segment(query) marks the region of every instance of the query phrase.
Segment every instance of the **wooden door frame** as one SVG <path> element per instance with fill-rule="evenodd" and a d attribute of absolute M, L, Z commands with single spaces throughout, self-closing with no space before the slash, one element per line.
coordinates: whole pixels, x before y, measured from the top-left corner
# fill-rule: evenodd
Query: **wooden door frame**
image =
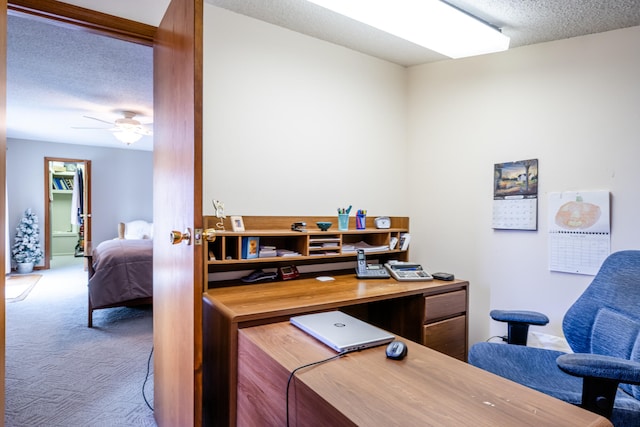
<path fill-rule="evenodd" d="M 29 16 L 67 27 L 82 30 L 148 46 L 152 46 L 155 38 L 157 27 L 115 16 L 102 13 L 92 10 L 53 0 L 8 0 L 7 4 L 8 14 L 24 16 Z"/>
<path fill-rule="evenodd" d="M 6 240 L 6 218 L 5 214 L 6 198 L 5 184 L 6 180 L 6 67 L 7 14 L 31 17 L 38 19 L 46 19 L 57 24 L 149 46 L 153 46 L 157 28 L 146 24 L 141 23 L 52 0 L 0 0 L 1 13 L 0 19 L 0 72 L 0 166 L 2 177 L 0 184 L 1 207 L 2 229 L 0 233 Z M 4 424 L 5 410 L 5 345 L 6 330 L 4 304 L 0 311 L 0 426 Z M 6 254 L 4 254 L 0 268 L 0 273 L 5 273 Z M 0 296 L 4 301 L 4 281 L 0 287 Z"/>
<path fill-rule="evenodd" d="M 44 20 L 50 23 L 66 27 L 132 42 L 152 47 L 157 28 L 153 26 L 98 12 L 69 4 L 51 0 L 8 0 L 7 5 L 7 13 L 14 15 Z M 44 269 L 50 269 L 50 262 L 49 258 L 51 247 L 49 228 L 49 192 L 45 191 L 45 262 Z M 86 236 L 91 237 L 90 221 L 87 221 L 89 228 L 85 228 Z M 89 191 L 89 204 L 87 212 L 91 212 Z M 45 175 L 49 172 L 46 164 L 45 165 Z M 90 181 L 86 181 L 86 186 L 90 188 Z M 85 244 L 89 240 L 85 238 Z"/>
<path fill-rule="evenodd" d="M 50 157 L 44 157 L 44 205 L 45 209 L 44 222 L 44 228 L 43 226 L 45 240 L 44 249 L 44 266 L 40 268 L 50 269 L 50 260 L 52 257 L 52 239 L 51 220 L 51 194 L 52 184 L 50 179 L 51 175 L 50 170 L 50 162 L 81 163 L 84 171 L 83 176 L 84 180 L 83 193 L 84 233 L 84 250 L 89 241 L 91 241 L 91 160 L 81 159 Z"/>
<path fill-rule="evenodd" d="M 203 0 L 171 0 L 168 9 L 173 9 L 176 27 L 166 27 L 158 38 L 158 28 L 148 25 L 51 0 L 8 0 L 9 13 L 53 20 L 58 24 L 151 46 L 157 48 L 159 40 L 172 38 L 179 42 L 184 42 L 183 47 L 192 50 L 190 58 L 194 63 L 192 73 L 182 64 L 182 71 L 192 74 L 182 76 L 194 84 L 191 88 L 193 97 L 191 129 L 183 123 L 167 122 L 165 129 L 171 134 L 170 125 L 192 134 L 192 139 L 178 139 L 173 146 L 180 153 L 193 156 L 194 188 L 180 187 L 180 191 L 192 191 L 194 197 L 192 209 L 192 230 L 202 226 L 202 122 Z M 175 419 L 191 420 L 198 426 L 202 421 L 202 296 L 204 285 L 202 246 L 193 246 L 193 263 L 189 277 L 184 277 L 184 271 L 177 271 L 178 276 L 183 275 L 181 284 L 173 289 L 182 296 L 177 300 L 169 294 L 159 300 L 155 296 L 156 284 L 154 279 L 154 344 L 158 339 L 165 344 L 154 352 L 154 366 L 159 369 L 165 366 L 167 372 L 174 368 L 180 368 L 178 374 L 166 381 L 156 382 L 154 403 L 164 407 L 154 414 L 159 425 L 186 425 L 171 423 Z M 187 350 L 192 360 L 185 359 L 180 344 L 184 341 L 193 346 Z M 179 396 L 182 391 L 190 396 L 181 399 L 180 405 L 169 398 L 177 391 Z M 161 317 L 169 327 L 160 333 L 155 322 Z M 192 336 L 180 337 L 175 335 L 176 326 Z M 169 264 L 161 266 L 164 272 L 176 275 Z M 160 307 L 170 307 L 171 313 L 167 317 Z M 154 87 L 160 73 L 154 69 Z M 154 154 L 154 183 L 156 179 L 156 154 Z M 181 153 L 180 144 L 189 149 Z M 157 202 L 154 190 L 154 207 Z M 180 359 L 186 363 L 175 364 Z M 4 406 L 4 394 L 0 405 Z M 172 160 L 163 158 L 159 162 Z M 168 74 L 172 70 L 162 70 Z M 191 316 L 185 316 L 187 310 Z"/>
<path fill-rule="evenodd" d="M 6 208 L 6 104 L 6 74 L 7 16 L 6 10 L 7 6 L 6 0 L 0 0 L 0 171 L 1 175 L 0 180 L 0 234 L 3 242 L 7 242 L 6 227 L 7 227 Z M 5 410 L 5 393 L 6 359 L 5 352 L 6 344 L 5 339 L 6 335 L 5 290 L 5 281 L 3 280 L 0 286 L 0 296 L 3 302 L 0 307 L 0 418 L 1 416 L 0 426 L 4 426 Z M 1 277 L 5 277 L 7 257 L 10 256 L 10 251 L 6 251 L 4 247 L 0 259 L 0 271 Z"/>

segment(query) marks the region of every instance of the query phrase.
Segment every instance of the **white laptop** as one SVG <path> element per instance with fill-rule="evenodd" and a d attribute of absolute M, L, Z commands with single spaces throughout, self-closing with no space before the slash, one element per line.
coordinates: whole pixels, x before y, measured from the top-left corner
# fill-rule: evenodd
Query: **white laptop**
<path fill-rule="evenodd" d="M 326 312 L 297 316 L 289 318 L 291 323 L 338 352 L 343 352 L 359 350 L 388 343 L 394 340 L 395 337 L 386 331 L 369 324 L 339 311 Z"/>

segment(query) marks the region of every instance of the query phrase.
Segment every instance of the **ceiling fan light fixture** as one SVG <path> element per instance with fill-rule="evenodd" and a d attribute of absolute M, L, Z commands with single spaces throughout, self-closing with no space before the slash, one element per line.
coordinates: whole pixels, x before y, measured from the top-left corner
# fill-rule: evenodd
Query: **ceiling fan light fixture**
<path fill-rule="evenodd" d="M 141 125 L 139 121 L 132 119 L 127 118 L 123 119 L 119 119 L 115 120 L 115 125 L 119 128 L 123 129 L 124 130 L 133 130 L 139 128 Z"/>
<path fill-rule="evenodd" d="M 142 135 L 133 131 L 127 130 L 123 130 L 121 131 L 113 132 L 113 135 L 120 141 L 125 144 L 129 145 L 138 141 L 142 138 Z"/>
<path fill-rule="evenodd" d="M 500 30 L 445 2 L 440 0 L 307 0 L 313 3 L 411 42 L 452 58 L 460 58 L 507 50 L 509 48 L 510 38 L 502 34 Z"/>

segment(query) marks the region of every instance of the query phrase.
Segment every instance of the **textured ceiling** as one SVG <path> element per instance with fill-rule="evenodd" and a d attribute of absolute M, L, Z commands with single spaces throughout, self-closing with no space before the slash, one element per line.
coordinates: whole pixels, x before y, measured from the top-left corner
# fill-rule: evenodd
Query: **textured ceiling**
<path fill-rule="evenodd" d="M 132 110 L 142 113 L 141 122 L 152 122 L 152 52 L 151 48 L 14 16 L 9 16 L 8 28 L 7 137 L 91 145 L 125 147 L 107 131 L 71 129 L 74 127 L 104 127 L 102 123 L 82 117 L 86 114 L 110 122 L 120 117 L 119 110 Z M 640 25 L 640 0 L 447 0 L 452 4 L 499 28 L 511 38 L 511 48 Z M 303 0 L 205 0 L 211 4 L 402 65 L 409 66 L 447 59 L 438 54 L 327 10 Z M 66 0 L 71 4 L 157 26 L 170 0 L 113 0 L 106 2 L 91 0 Z M 146 136 L 128 149 L 152 150 L 152 137 Z"/>
<path fill-rule="evenodd" d="M 73 129 L 73 127 L 85 127 L 110 128 L 110 125 L 82 117 L 86 115 L 110 122 L 122 117 L 121 110 L 128 110 L 140 113 L 139 120 L 144 123 L 153 122 L 153 81 L 152 48 L 50 24 L 45 21 L 8 15 L 7 65 L 7 136 L 13 138 L 104 146 L 125 147 L 109 131 L 93 129 Z M 152 150 L 152 136 L 145 136 L 136 144 L 136 149 Z"/>
<path fill-rule="evenodd" d="M 451 4 L 501 29 L 503 33 L 511 38 L 511 48 L 640 25 L 640 0 L 446 0 Z M 441 60 L 446 58 L 434 52 L 367 26 L 303 0 L 279 0 L 275 1 L 253 0 L 206 0 L 208 3 L 261 20 L 403 65 L 408 66 Z"/>

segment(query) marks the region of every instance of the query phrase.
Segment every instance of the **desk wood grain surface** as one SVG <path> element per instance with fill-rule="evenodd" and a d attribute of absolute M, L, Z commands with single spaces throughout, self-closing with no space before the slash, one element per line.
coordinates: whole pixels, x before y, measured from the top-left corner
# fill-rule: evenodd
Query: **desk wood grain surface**
<path fill-rule="evenodd" d="M 343 307 L 345 303 L 358 304 L 386 300 L 391 296 L 398 298 L 428 293 L 429 289 L 454 289 L 466 286 L 469 282 L 458 280 L 447 282 L 438 280 L 423 282 L 399 282 L 394 279 L 360 280 L 352 274 L 333 276 L 336 280 L 323 282 L 314 278 L 268 283 L 210 289 L 204 294 L 204 299 L 233 322 L 240 322 L 273 317 L 275 315 L 290 315 L 302 312 L 319 311 Z"/>
<path fill-rule="evenodd" d="M 238 329 L 288 320 L 292 315 L 332 310 L 366 310 L 363 320 L 372 321 L 371 316 L 394 323 L 398 333 L 417 341 L 421 339 L 425 296 L 433 293 L 466 290 L 469 285 L 467 281 L 457 280 L 449 282 L 435 280 L 426 282 L 399 282 L 393 279 L 369 280 L 359 280 L 352 274 L 334 275 L 335 280 L 325 282 L 310 278 L 260 284 L 245 285 L 210 289 L 203 296 L 204 333 L 203 350 L 204 424 L 236 426 L 237 349 Z"/>
<path fill-rule="evenodd" d="M 352 353 L 336 360 L 297 371 L 289 396 L 291 425 L 427 426 L 612 426 L 608 420 L 600 416 L 487 372 L 405 339 L 409 349 L 407 358 L 399 362 L 385 358 L 385 346 Z M 287 322 L 281 322 L 239 330 L 239 367 L 237 412 L 239 425 L 286 425 L 285 412 L 285 389 L 289 373 L 299 366 L 335 355 L 333 351 Z"/>

